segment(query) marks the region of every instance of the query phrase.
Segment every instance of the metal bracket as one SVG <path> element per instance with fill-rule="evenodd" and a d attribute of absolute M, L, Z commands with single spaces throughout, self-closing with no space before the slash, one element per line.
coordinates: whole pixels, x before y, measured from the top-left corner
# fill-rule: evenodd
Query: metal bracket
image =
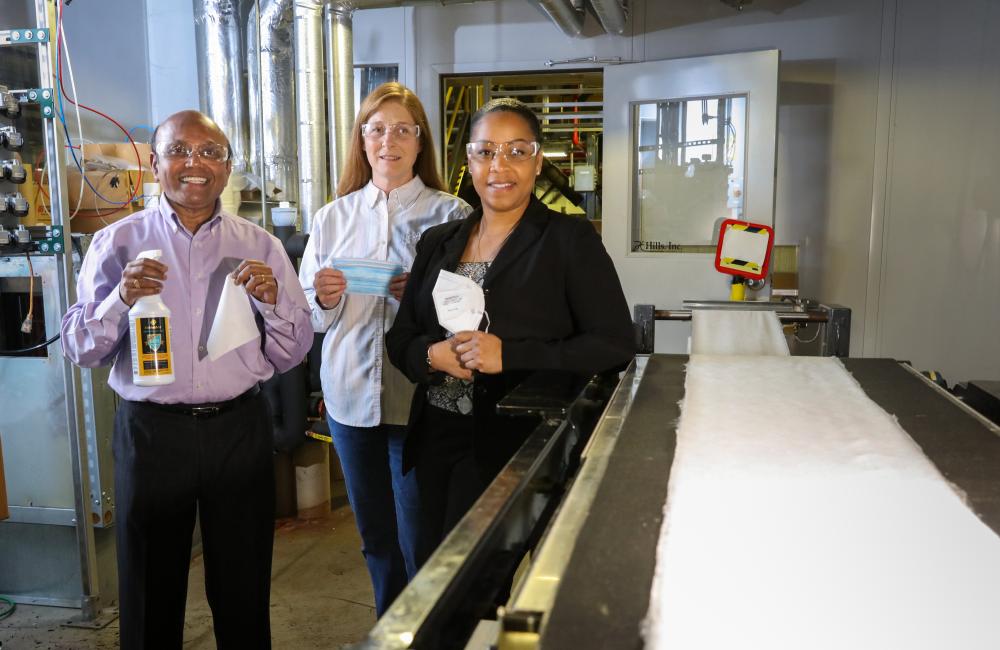
<path fill-rule="evenodd" d="M 38 244 L 38 252 L 41 254 L 59 254 L 63 253 L 63 228 L 59 226 L 46 228 L 46 237 L 35 242 Z"/>
<path fill-rule="evenodd" d="M 0 46 L 11 45 L 46 43 L 50 42 L 50 30 L 47 28 L 16 28 L 7 30 L 0 30 Z"/>
<path fill-rule="evenodd" d="M 53 100 L 54 94 L 52 88 L 32 88 L 22 91 L 23 95 L 29 103 L 36 103 L 40 105 L 42 118 L 53 119 L 55 116 Z"/>

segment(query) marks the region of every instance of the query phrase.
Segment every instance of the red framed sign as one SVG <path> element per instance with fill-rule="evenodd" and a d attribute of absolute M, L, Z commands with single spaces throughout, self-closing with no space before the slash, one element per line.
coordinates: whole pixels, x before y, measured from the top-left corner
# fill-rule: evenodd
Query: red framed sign
<path fill-rule="evenodd" d="M 763 279 L 767 275 L 774 239 L 774 232 L 771 226 L 730 219 L 726 219 L 721 225 L 715 261 L 715 268 L 722 273 L 740 276 L 756 280 Z"/>

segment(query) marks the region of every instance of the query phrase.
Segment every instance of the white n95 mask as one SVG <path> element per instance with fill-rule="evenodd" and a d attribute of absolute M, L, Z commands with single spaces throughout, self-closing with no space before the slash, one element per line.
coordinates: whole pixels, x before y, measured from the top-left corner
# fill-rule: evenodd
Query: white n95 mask
<path fill-rule="evenodd" d="M 485 299 L 483 289 L 469 278 L 442 269 L 432 291 L 432 296 L 439 324 L 453 334 L 462 331 L 476 331 L 485 312 Z"/>

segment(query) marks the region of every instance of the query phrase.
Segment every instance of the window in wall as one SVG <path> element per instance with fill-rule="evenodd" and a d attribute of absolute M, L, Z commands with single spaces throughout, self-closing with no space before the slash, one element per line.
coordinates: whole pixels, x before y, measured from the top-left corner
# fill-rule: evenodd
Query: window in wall
<path fill-rule="evenodd" d="M 634 103 L 632 112 L 635 172 L 633 187 L 632 247 L 634 251 L 655 252 L 678 252 L 686 249 L 695 252 L 713 243 L 718 233 L 718 223 L 727 218 L 743 219 L 745 169 L 747 95 L 722 96 Z"/>
<path fill-rule="evenodd" d="M 354 67 L 355 107 L 360 108 L 362 100 L 376 88 L 383 83 L 394 81 L 398 81 L 399 71 L 398 65 L 360 65 Z"/>

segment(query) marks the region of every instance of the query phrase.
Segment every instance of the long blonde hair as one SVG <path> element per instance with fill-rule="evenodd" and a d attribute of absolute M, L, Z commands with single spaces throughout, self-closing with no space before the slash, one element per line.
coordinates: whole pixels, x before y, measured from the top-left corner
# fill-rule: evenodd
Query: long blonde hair
<path fill-rule="evenodd" d="M 412 115 L 415 122 L 419 127 L 421 148 L 414 163 L 414 174 L 419 176 L 426 186 L 442 191 L 447 191 L 437 168 L 435 151 L 429 123 L 424 109 L 417 95 L 398 82 L 387 82 L 377 87 L 363 100 L 351 132 L 351 140 L 346 163 L 337 186 L 337 196 L 344 196 L 364 187 L 372 179 L 372 170 L 365 151 L 361 127 L 386 102 L 398 102 Z"/>

